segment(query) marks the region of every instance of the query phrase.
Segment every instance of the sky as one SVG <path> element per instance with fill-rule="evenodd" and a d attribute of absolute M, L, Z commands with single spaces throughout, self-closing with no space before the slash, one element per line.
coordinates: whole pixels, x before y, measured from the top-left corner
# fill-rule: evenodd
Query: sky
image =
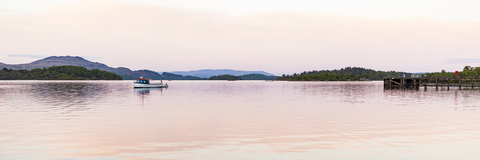
<path fill-rule="evenodd" d="M 161 72 L 166 71 L 185 71 L 203 69 L 228 69 L 264 71 L 278 75 L 295 73 L 312 70 L 337 69 L 350 66 L 355 66 L 387 71 L 425 72 L 462 70 L 465 65 L 480 67 L 480 1 L 476 0 L 290 0 L 248 0 L 236 1 L 214 0 L 43 0 L 0 0 L 0 62 L 10 64 L 27 63 L 50 56 L 80 56 L 91 61 L 103 63 L 112 67 L 126 67 L 134 70 L 147 69 Z"/>

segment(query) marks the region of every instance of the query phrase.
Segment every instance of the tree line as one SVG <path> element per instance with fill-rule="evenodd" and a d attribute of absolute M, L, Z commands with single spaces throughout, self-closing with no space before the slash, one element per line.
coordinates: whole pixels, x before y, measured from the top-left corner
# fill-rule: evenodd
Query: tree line
<path fill-rule="evenodd" d="M 295 73 L 291 75 L 287 75 L 283 74 L 282 76 L 277 78 L 277 80 L 296 81 L 351 81 L 374 80 L 381 80 L 386 77 L 401 77 L 404 75 L 409 76 L 412 74 L 407 72 L 387 71 L 376 71 L 371 69 L 367 69 L 359 67 L 346 67 L 339 70 L 335 69 L 336 70 L 321 70 L 305 71 L 301 73 Z"/>
<path fill-rule="evenodd" d="M 422 77 L 437 78 L 480 78 L 480 67 L 476 67 L 466 66 L 463 69 L 463 71 L 459 71 L 457 75 L 455 72 L 447 72 L 444 70 L 442 70 L 441 72 L 427 73 L 423 74 L 425 75 L 421 75 Z"/>
<path fill-rule="evenodd" d="M 42 69 L 38 68 L 30 70 L 15 70 L 4 68 L 0 71 L 0 80 L 122 80 L 122 77 L 114 73 L 98 70 L 100 69 L 92 69 L 90 70 L 84 67 L 76 66 L 51 66 L 53 67 L 44 68 Z"/>
<path fill-rule="evenodd" d="M 227 74 L 225 75 L 212 76 L 207 80 L 244 80 L 239 76 L 229 75 Z"/>

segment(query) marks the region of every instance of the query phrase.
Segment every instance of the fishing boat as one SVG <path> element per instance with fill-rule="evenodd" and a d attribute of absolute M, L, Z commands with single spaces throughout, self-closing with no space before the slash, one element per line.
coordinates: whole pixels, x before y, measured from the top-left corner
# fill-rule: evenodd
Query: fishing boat
<path fill-rule="evenodd" d="M 164 86 L 163 82 L 157 83 L 150 83 L 151 79 L 147 79 L 142 77 L 139 78 L 141 79 L 137 79 L 134 83 L 134 88 L 167 88 L 168 86 L 166 83 Z"/>

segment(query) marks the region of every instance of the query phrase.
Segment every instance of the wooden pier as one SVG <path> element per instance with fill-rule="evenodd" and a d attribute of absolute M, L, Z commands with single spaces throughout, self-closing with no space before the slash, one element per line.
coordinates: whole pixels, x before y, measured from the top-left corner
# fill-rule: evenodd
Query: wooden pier
<path fill-rule="evenodd" d="M 437 89 L 445 88 L 448 90 L 452 87 L 458 87 L 458 89 L 467 88 L 469 89 L 480 88 L 480 77 L 462 77 L 464 78 L 458 77 L 410 77 L 408 78 L 384 78 L 384 89 L 413 89 L 417 90 L 422 87 L 426 90 L 428 85 L 430 87 L 434 87 Z"/>

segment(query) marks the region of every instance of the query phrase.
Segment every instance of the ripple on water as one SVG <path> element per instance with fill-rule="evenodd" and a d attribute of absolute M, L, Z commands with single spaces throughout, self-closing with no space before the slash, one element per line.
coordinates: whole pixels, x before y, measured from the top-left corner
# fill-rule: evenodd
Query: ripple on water
<path fill-rule="evenodd" d="M 0 81 L 0 159 L 29 159 L 33 157 L 41 159 L 65 159 L 69 158 L 90 159 L 236 159 L 341 159 L 434 159 L 464 157 L 474 159 L 480 158 L 475 148 L 480 147 L 480 124 L 476 123 L 480 120 L 477 109 L 480 104 L 479 90 L 437 90 L 430 88 L 423 90 L 383 90 L 383 82 L 276 82 L 254 81 L 168 81 L 170 88 L 164 89 L 131 89 L 132 81 Z"/>

